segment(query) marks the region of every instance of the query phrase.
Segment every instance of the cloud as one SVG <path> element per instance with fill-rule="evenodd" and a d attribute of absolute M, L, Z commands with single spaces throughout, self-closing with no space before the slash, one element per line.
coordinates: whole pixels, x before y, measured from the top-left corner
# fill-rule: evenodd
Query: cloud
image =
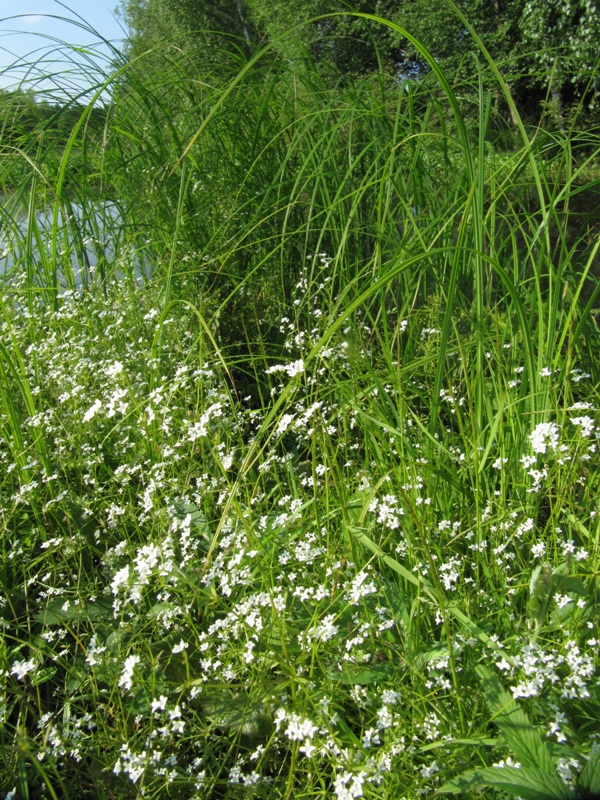
<path fill-rule="evenodd" d="M 35 14 L 30 14 L 22 17 L 24 24 L 29 25 L 36 25 L 41 23 L 44 19 L 43 15 Z"/>

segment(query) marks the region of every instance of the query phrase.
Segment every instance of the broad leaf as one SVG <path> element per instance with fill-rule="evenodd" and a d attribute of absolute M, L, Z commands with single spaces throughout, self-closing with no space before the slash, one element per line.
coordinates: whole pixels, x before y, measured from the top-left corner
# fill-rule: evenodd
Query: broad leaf
<path fill-rule="evenodd" d="M 520 797 L 524 800 L 570 800 L 574 797 L 556 773 L 548 774 L 539 769 L 523 767 L 519 768 L 508 767 L 491 767 L 470 771 L 446 783 L 439 791 L 443 793 L 461 793 L 480 787 L 489 787 L 501 790 L 514 797 Z"/>
<path fill-rule="evenodd" d="M 217 692 L 212 698 L 201 698 L 201 705 L 206 716 L 219 728 L 239 733 L 253 740 L 262 738 L 266 740 L 270 734 L 273 727 L 271 710 L 267 704 L 259 701 L 252 702 L 245 694 L 232 697 L 222 692 Z"/>
<path fill-rule="evenodd" d="M 512 697 L 504 688 L 495 675 L 485 667 L 481 666 L 476 669 L 482 681 L 483 693 L 490 708 L 494 713 L 493 720 L 503 734 L 515 757 L 525 767 L 534 768 L 551 776 L 556 776 L 554 764 L 547 746 L 541 737 L 539 732 L 531 723 L 527 716 L 519 707 Z"/>
<path fill-rule="evenodd" d="M 579 781 L 579 786 L 593 795 L 600 795 L 600 747 L 595 747 L 590 754 L 589 759 L 581 773 Z"/>

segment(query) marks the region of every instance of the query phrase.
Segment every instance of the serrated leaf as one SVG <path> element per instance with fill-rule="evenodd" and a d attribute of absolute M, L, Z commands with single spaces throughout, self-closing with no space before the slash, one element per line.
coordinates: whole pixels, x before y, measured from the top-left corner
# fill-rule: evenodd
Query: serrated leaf
<path fill-rule="evenodd" d="M 589 759 L 582 771 L 579 780 L 579 786 L 592 794 L 600 795 L 600 747 L 595 747 L 590 754 Z"/>
<path fill-rule="evenodd" d="M 477 671 L 482 681 L 482 689 L 487 702 L 494 715 L 493 720 L 503 734 L 517 760 L 525 767 L 534 768 L 551 776 L 556 776 L 554 764 L 547 746 L 536 729 L 508 692 L 504 688 L 496 676 L 489 670 L 482 666 L 478 666 Z"/>
<path fill-rule="evenodd" d="M 518 768 L 506 766 L 504 767 L 491 767 L 470 771 L 446 783 L 439 791 L 443 793 L 461 793 L 479 787 L 489 787 L 501 790 L 512 796 L 520 797 L 524 800 L 572 800 L 573 796 L 556 773 L 548 774 L 540 769 L 529 767 L 522 767 Z"/>

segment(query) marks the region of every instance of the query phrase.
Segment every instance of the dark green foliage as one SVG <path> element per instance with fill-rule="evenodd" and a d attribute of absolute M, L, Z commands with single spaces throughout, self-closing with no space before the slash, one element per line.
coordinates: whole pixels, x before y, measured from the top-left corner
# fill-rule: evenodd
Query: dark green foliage
<path fill-rule="evenodd" d="M 478 97 L 470 87 L 477 82 L 479 48 L 450 1 L 419 0 L 294 0 L 288 3 L 265 0 L 147 0 L 121 0 L 122 15 L 130 30 L 129 56 L 134 57 L 166 40 L 193 54 L 195 58 L 218 69 L 223 50 L 236 51 L 248 57 L 269 42 L 288 61 L 298 64 L 309 61 L 317 65 L 326 81 L 346 80 L 348 76 L 365 74 L 382 68 L 397 79 L 426 76 L 430 68 L 419 50 L 399 33 L 355 14 L 372 14 L 396 22 L 422 42 L 454 84 L 462 84 L 461 94 L 469 107 L 478 103 Z M 531 3 L 524 0 L 462 0 L 457 5 L 482 40 L 510 88 L 521 115 L 535 123 L 543 112 L 559 128 L 584 115 L 588 125 L 594 124 L 598 94 L 598 58 L 596 44 L 600 35 L 600 11 L 596 4 L 574 0 Z M 517 120 L 503 99 L 493 76 L 484 75 L 484 84 L 491 92 L 498 110 L 512 125 Z"/>

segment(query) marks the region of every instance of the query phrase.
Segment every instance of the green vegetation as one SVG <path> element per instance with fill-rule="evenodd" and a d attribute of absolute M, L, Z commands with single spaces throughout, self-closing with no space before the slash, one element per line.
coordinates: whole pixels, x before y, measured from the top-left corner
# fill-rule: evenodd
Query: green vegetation
<path fill-rule="evenodd" d="M 126 52 L 133 58 L 168 41 L 218 70 L 228 60 L 222 58 L 222 51 L 240 52 L 249 57 L 268 42 L 290 64 L 296 68 L 308 62 L 330 86 L 347 80 L 349 75 L 364 75 L 382 70 L 395 77 L 435 76 L 421 47 L 390 26 L 383 27 L 362 14 L 382 16 L 405 29 L 427 47 L 463 100 L 479 106 L 478 85 L 480 49 L 476 38 L 469 33 L 470 24 L 482 38 L 510 91 L 521 117 L 535 124 L 542 113 L 561 129 L 576 119 L 578 128 L 598 125 L 598 106 L 597 43 L 600 38 L 600 7 L 591 0 L 490 0 L 460 0 L 460 12 L 443 0 L 279 0 L 120 0 L 120 11 L 131 33 Z M 517 126 L 517 119 L 493 75 L 484 76 L 485 88 L 492 92 L 495 110 Z M 160 58 L 152 64 L 160 69 Z"/>
<path fill-rule="evenodd" d="M 497 63 L 480 50 L 477 82 L 465 92 L 416 39 L 407 39 L 430 75 L 401 84 L 383 70 L 333 80 L 310 60 L 288 58 L 275 41 L 251 54 L 229 48 L 203 62 L 195 49 L 156 42 L 96 81 L 99 94 L 66 126 L 62 111 L 0 141 L 2 284 L 0 328 L 0 719 L 0 791 L 10 798 L 406 798 L 457 793 L 462 797 L 593 798 L 599 793 L 600 645 L 598 407 L 600 333 L 593 319 L 598 305 L 598 134 L 577 124 L 525 127 Z M 405 41 L 407 33 L 379 17 L 357 17 L 392 40 Z"/>

